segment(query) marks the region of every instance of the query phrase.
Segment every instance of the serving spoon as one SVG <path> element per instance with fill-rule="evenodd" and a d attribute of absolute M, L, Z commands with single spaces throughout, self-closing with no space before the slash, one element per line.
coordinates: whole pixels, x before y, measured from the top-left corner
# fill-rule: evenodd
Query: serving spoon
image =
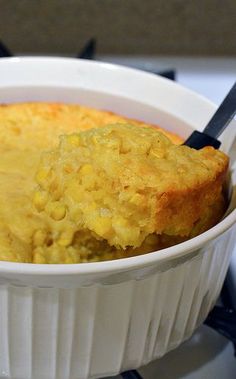
<path fill-rule="evenodd" d="M 217 110 L 204 129 L 203 132 L 195 131 L 188 137 L 184 144 L 192 148 L 200 149 L 206 146 L 212 146 L 217 149 L 221 146 L 221 142 L 217 139 L 228 125 L 235 115 L 236 113 L 236 81 L 233 86 Z"/>

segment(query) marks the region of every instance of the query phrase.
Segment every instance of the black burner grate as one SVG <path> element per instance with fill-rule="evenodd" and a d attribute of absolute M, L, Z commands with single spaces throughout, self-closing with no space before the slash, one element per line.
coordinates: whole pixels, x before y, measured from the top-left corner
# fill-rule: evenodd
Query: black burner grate
<path fill-rule="evenodd" d="M 7 57 L 11 57 L 13 55 L 3 42 L 0 41 L 0 58 Z"/>
<path fill-rule="evenodd" d="M 96 60 L 96 48 L 97 44 L 95 38 L 91 38 L 84 46 L 81 50 L 76 56 L 76 58 L 92 60 Z M 154 73 L 154 74 L 162 76 L 171 80 L 175 80 L 175 70 L 171 69 L 173 70 L 167 70 L 159 72 L 149 70 L 148 72 Z M 0 41 L 0 58 L 6 57 L 10 57 L 14 56 L 14 55 L 4 43 Z"/>

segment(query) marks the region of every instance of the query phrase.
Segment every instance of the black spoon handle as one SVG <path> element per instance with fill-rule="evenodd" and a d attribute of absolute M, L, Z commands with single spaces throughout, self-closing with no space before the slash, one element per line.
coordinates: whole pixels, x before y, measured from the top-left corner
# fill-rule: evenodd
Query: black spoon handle
<path fill-rule="evenodd" d="M 236 113 L 236 83 L 235 83 L 228 94 L 225 98 L 216 112 L 208 123 L 204 130 L 203 131 L 204 133 L 211 137 L 216 138 L 220 135 L 230 122 L 232 120 Z"/>
<path fill-rule="evenodd" d="M 183 144 L 195 149 L 200 149 L 206 146 L 212 146 L 217 150 L 220 146 L 221 142 L 217 138 L 223 131 L 228 125 L 233 118 L 236 113 L 236 81 L 235 83 L 215 113 L 202 132 L 197 131 L 195 130 L 187 139 Z"/>

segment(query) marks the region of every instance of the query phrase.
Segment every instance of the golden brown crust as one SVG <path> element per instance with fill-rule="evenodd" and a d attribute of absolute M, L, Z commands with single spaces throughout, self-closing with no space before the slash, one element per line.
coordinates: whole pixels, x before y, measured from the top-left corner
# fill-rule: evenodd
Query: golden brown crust
<path fill-rule="evenodd" d="M 10 144 L 10 146 L 22 139 L 22 142 L 27 144 L 27 140 L 34 141 L 34 146 L 40 148 L 51 148 L 58 143 L 58 137 L 62 134 L 85 130 L 96 127 L 101 127 L 107 124 L 112 124 L 132 122 L 133 124 L 143 126 L 152 126 L 156 128 L 169 138 L 171 139 L 173 143 L 179 144 L 183 141 L 179 136 L 163 129 L 156 125 L 150 125 L 143 122 L 127 118 L 109 111 L 98 110 L 93 108 L 72 104 L 50 103 L 45 103 L 21 103 L 0 105 L 0 122 L 8 131 L 8 135 L 4 136 L 0 131 L 0 143 Z"/>

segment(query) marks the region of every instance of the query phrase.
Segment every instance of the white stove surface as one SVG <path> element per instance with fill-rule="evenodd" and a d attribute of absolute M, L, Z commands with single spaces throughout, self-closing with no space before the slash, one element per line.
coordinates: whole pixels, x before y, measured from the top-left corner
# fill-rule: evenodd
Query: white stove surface
<path fill-rule="evenodd" d="M 205 326 L 201 326 L 190 340 L 179 347 L 162 358 L 151 363 L 145 367 L 141 368 L 139 372 L 144 379 L 236 379 L 236 358 L 235 358 L 232 344 L 227 340 L 211 329 Z M 162 71 L 168 69 L 175 69 L 177 74 L 176 78 L 179 83 L 205 96 L 217 104 L 221 102 L 229 90 L 236 80 L 236 59 L 216 58 L 218 59 L 206 58 L 194 58 L 139 57 L 135 58 L 123 57 L 107 57 L 101 57 L 101 60 L 132 66 L 148 70 Z M 232 291 L 236 292 L 236 250 L 232 259 L 231 270 L 233 274 Z M 119 375 L 116 379 L 121 379 Z"/>
<path fill-rule="evenodd" d="M 140 375 L 142 375 L 143 379 L 236 379 L 236 359 L 234 356 L 233 348 L 231 343 L 214 331 L 205 326 L 199 327 L 199 329 L 189 341 L 183 344 L 178 348 L 169 353 L 162 358 L 155 361 L 144 367 L 139 370 Z M 111 379 L 122 379 L 120 375 L 115 378 L 108 378 Z"/>

